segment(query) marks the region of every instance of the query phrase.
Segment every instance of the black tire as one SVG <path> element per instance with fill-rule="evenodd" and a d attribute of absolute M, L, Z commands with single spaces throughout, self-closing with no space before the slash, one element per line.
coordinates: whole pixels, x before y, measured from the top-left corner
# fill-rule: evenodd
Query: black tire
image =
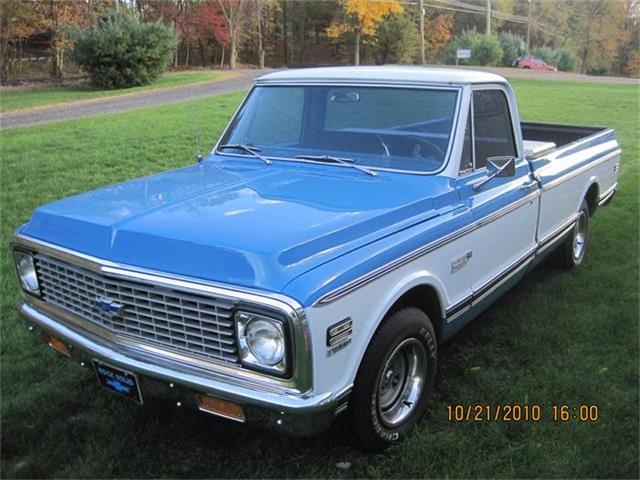
<path fill-rule="evenodd" d="M 416 308 L 403 308 L 386 318 L 374 336 L 364 356 L 356 378 L 350 402 L 350 420 L 355 439 L 362 450 L 369 452 L 378 452 L 403 440 L 423 416 L 434 385 L 437 363 L 437 341 L 431 321 L 423 311 Z M 420 358 L 424 358 L 424 366 L 420 367 L 421 362 Z"/>
<path fill-rule="evenodd" d="M 587 203 L 583 200 L 573 229 L 571 233 L 562 244 L 558 250 L 560 266 L 566 270 L 570 270 L 581 265 L 584 259 L 586 253 L 588 240 L 589 222 L 590 211 Z"/>

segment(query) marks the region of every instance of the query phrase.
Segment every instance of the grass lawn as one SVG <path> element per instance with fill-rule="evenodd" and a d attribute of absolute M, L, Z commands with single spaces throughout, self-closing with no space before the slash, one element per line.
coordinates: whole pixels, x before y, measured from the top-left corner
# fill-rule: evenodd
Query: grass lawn
<path fill-rule="evenodd" d="M 79 84 L 52 86 L 37 86 L 26 88 L 8 88 L 0 89 L 0 112 L 29 109 L 33 107 L 56 104 L 89 99 L 99 98 L 159 89 L 213 80 L 222 77 L 224 73 L 212 71 L 185 71 L 183 72 L 174 72 L 165 74 L 150 85 L 122 89 L 108 90 L 95 89 L 85 83 Z"/>
<path fill-rule="evenodd" d="M 34 206 L 74 193 L 193 162 L 192 111 L 204 131 L 203 144 L 212 144 L 241 98 L 239 94 L 67 122 L 2 131 L 0 193 L 2 228 L 0 240 L 1 294 L 1 477 L 14 477 L 436 477 L 638 477 L 639 419 L 638 189 L 639 185 L 638 91 L 635 86 L 525 80 L 514 80 L 522 116 L 527 120 L 615 126 L 624 149 L 619 192 L 611 205 L 597 212 L 591 225 L 589 251 L 582 268 L 567 274 L 542 265 L 465 330 L 441 348 L 437 390 L 427 417 L 407 442 L 380 455 L 364 455 L 350 448 L 346 430 L 340 420 L 328 433 L 313 439 L 294 439 L 177 409 L 172 404 L 151 401 L 143 408 L 99 390 L 93 374 L 32 339 L 14 307 L 20 296 L 7 246 L 13 229 L 28 218 Z M 514 404 L 541 404 L 544 418 L 536 423 L 449 423 L 446 412 L 450 403 Z M 549 416 L 552 404 L 600 405 L 600 419 L 595 423 L 554 423 Z M 349 469 L 336 468 L 337 462 L 349 462 Z"/>

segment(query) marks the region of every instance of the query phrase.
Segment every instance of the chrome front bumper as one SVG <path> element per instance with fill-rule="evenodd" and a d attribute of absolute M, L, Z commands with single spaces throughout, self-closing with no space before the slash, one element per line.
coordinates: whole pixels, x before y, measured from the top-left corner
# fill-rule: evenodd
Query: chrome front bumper
<path fill-rule="evenodd" d="M 32 331 L 47 333 L 60 340 L 70 347 L 71 358 L 89 367 L 95 359 L 134 373 L 139 376 L 143 395 L 165 396 L 182 407 L 197 406 L 195 399 L 197 394 L 206 394 L 236 403 L 243 407 L 247 423 L 269 428 L 298 436 L 307 436 L 319 433 L 327 429 L 337 414 L 346 408 L 349 390 L 335 393 L 310 393 L 298 394 L 236 378 L 231 375 L 197 367 L 160 355 L 111 342 L 84 330 L 63 322 L 50 312 L 46 312 L 29 299 L 25 299 L 18 307 Z"/>

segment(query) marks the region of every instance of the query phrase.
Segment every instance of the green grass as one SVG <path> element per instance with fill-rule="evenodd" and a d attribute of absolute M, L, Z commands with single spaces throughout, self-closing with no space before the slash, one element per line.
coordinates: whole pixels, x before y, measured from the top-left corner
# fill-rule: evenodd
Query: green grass
<path fill-rule="evenodd" d="M 2 132 L 2 167 L 0 189 L 2 211 L 1 252 L 1 373 L 2 477 L 523 477 L 638 477 L 639 368 L 638 245 L 639 183 L 638 92 L 635 86 L 525 80 L 514 80 L 522 116 L 527 120 L 615 126 L 624 149 L 620 177 L 620 191 L 611 205 L 595 213 L 590 234 L 589 252 L 582 268 L 567 274 L 542 265 L 464 331 L 441 348 L 437 391 L 426 419 L 407 442 L 380 455 L 364 455 L 350 448 L 342 421 L 321 437 L 300 440 L 252 429 L 186 411 L 178 411 L 171 403 L 149 402 L 144 409 L 99 390 L 92 373 L 68 361 L 30 337 L 14 308 L 19 296 L 7 246 L 12 231 L 37 205 L 80 191 L 193 162 L 192 108 L 205 134 L 203 144 L 212 144 L 242 96 L 236 94 L 162 107 Z M 464 403 L 514 404 L 541 404 L 545 416 L 539 423 L 449 423 L 446 418 L 446 405 Z M 549 419 L 551 404 L 599 404 L 602 418 L 596 423 L 555 423 Z M 350 462 L 350 469 L 337 469 L 337 462 Z"/>
<path fill-rule="evenodd" d="M 52 86 L 39 86 L 22 89 L 10 88 L 0 90 L 0 112 L 29 109 L 33 107 L 121 95 L 165 88 L 214 80 L 221 77 L 223 73 L 210 71 L 186 71 L 182 72 L 167 73 L 149 85 L 129 88 L 110 90 L 95 89 L 85 83 L 79 84 Z"/>

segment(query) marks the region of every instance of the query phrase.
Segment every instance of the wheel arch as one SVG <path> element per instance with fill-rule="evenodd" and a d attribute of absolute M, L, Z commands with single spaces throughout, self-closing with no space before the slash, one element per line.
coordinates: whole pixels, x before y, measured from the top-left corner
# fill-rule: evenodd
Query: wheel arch
<path fill-rule="evenodd" d="M 593 215 L 596 210 L 598 205 L 599 195 L 599 185 L 596 178 L 592 177 L 580 200 L 581 204 L 583 200 L 586 201 L 589 209 L 589 214 Z"/>
<path fill-rule="evenodd" d="M 444 323 L 444 312 L 443 312 L 441 296 L 435 286 L 429 283 L 423 283 L 414 286 L 407 290 L 391 305 L 378 325 L 379 328 L 384 319 L 402 308 L 413 307 L 420 309 L 428 316 L 431 321 L 437 337 L 439 341 Z"/>
<path fill-rule="evenodd" d="M 447 297 L 444 285 L 430 273 L 425 271 L 419 271 L 407 278 L 393 289 L 378 306 L 377 312 L 374 316 L 375 320 L 369 332 L 366 343 L 367 347 L 386 318 L 403 307 L 413 306 L 424 311 L 432 322 L 438 340 L 444 325 L 446 301 Z M 358 363 L 362 362 L 363 352 Z"/>

